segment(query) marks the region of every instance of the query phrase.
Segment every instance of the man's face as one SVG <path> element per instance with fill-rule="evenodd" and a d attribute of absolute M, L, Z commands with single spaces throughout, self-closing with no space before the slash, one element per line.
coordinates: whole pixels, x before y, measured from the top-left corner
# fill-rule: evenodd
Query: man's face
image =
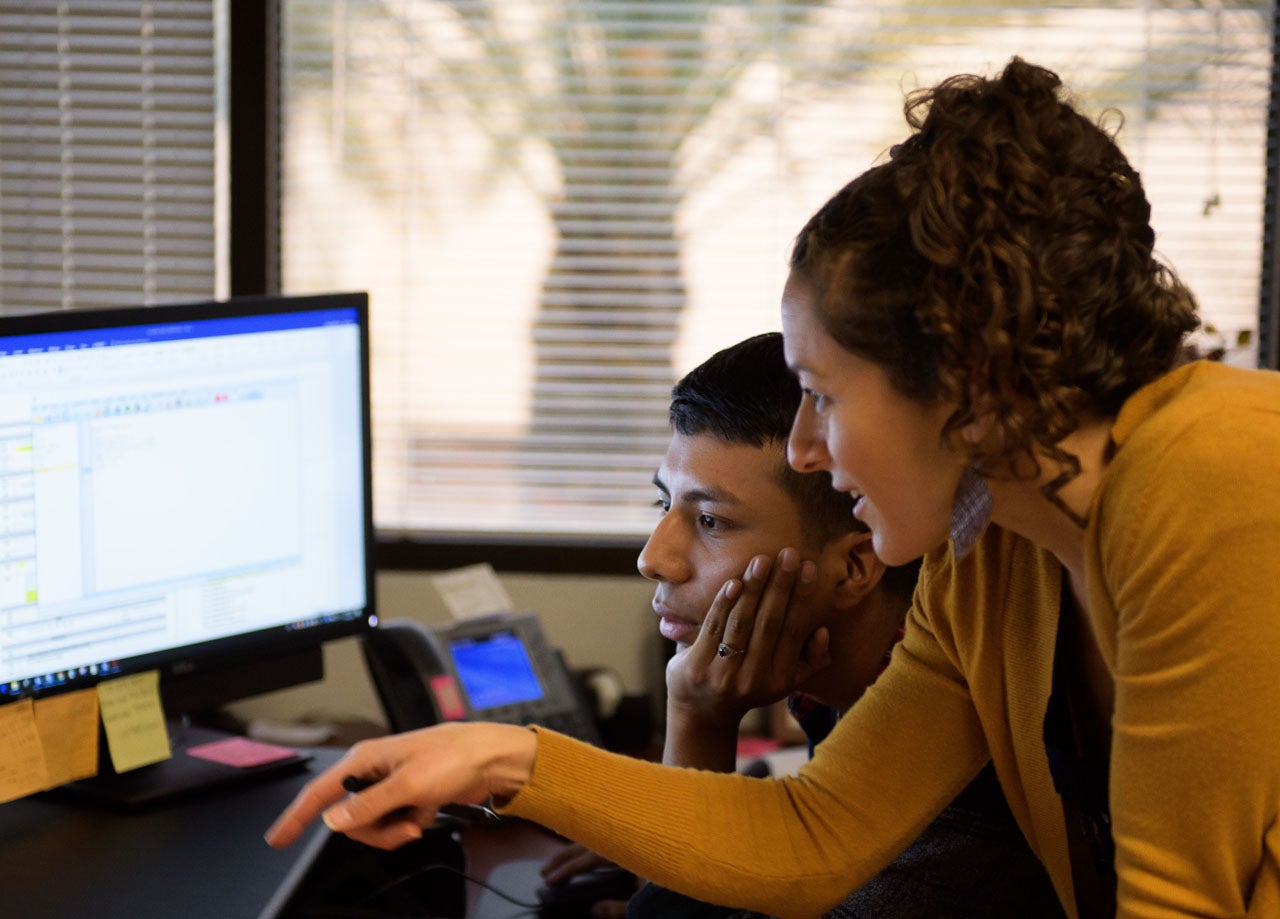
<path fill-rule="evenodd" d="M 779 467 L 785 460 L 783 444 L 755 447 L 726 442 L 709 434 L 687 436 L 675 433 L 653 482 L 658 487 L 661 516 L 639 557 L 637 566 L 643 575 L 657 583 L 652 606 L 660 619 L 659 631 L 683 649 L 696 639 L 700 626 L 721 586 L 729 579 L 742 576 L 750 559 L 759 553 L 774 557 L 784 547 L 794 547 L 806 558 L 814 557 L 803 534 L 799 507 L 778 481 Z M 815 625 L 825 620 L 822 612 L 829 607 L 832 587 L 820 573 L 815 608 L 818 612 Z"/>

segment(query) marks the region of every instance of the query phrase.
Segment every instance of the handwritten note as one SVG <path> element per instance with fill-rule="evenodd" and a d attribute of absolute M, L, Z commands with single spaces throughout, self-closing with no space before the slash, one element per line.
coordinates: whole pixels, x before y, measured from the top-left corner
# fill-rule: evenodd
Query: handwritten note
<path fill-rule="evenodd" d="M 441 597 L 454 619 L 465 620 L 512 610 L 512 601 L 497 576 L 492 566 L 485 562 L 432 575 L 429 580 Z"/>
<path fill-rule="evenodd" d="M 99 738 L 98 722 L 99 708 L 98 695 L 92 688 L 36 700 L 34 712 L 36 725 L 43 748 L 48 777 L 47 787 L 54 787 L 72 781 L 94 776 L 98 772 Z"/>
<path fill-rule="evenodd" d="M 14 800 L 44 789 L 49 785 L 43 749 L 37 727 L 32 699 L 24 699 L 0 707 L 0 803 Z"/>
<path fill-rule="evenodd" d="M 167 759 L 172 755 L 159 694 L 159 675 L 157 671 L 149 671 L 101 683 L 97 687 L 102 719 L 113 765 L 117 772 L 124 772 Z"/>

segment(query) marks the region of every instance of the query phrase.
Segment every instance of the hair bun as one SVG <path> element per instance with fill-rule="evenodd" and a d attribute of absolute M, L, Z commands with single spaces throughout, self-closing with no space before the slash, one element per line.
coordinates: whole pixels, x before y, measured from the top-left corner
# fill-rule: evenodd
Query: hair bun
<path fill-rule="evenodd" d="M 999 77 L 999 83 L 1010 92 L 1022 96 L 1049 95 L 1056 99 L 1063 82 L 1056 73 L 1043 67 L 1029 63 L 1020 57 L 1016 56 L 1011 58 Z"/>

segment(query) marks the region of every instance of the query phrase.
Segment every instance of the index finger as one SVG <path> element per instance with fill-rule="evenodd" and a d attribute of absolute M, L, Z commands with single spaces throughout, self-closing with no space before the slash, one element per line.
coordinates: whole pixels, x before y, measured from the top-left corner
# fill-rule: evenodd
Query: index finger
<path fill-rule="evenodd" d="M 384 744 L 393 739 L 384 738 L 379 741 L 365 741 L 354 746 L 334 764 L 323 771 L 305 785 L 267 831 L 265 838 L 268 844 L 277 848 L 286 847 L 298 839 L 309 825 L 331 807 L 347 797 L 347 790 L 342 783 L 349 776 L 364 778 L 382 778 L 388 771 L 387 754 L 379 752 L 378 743 Z"/>
<path fill-rule="evenodd" d="M 350 768 L 346 757 L 308 782 L 279 816 L 267 831 L 264 838 L 268 844 L 275 848 L 284 848 L 295 842 L 312 822 L 331 806 L 344 798 L 346 794 L 342 781 Z"/>

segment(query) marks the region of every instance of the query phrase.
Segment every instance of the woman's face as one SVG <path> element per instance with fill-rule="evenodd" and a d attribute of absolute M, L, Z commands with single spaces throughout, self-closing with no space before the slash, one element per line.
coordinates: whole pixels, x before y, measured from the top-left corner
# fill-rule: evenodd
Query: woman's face
<path fill-rule="evenodd" d="M 943 544 L 949 536 L 952 505 L 965 464 L 961 456 L 943 445 L 941 431 L 954 406 L 943 402 L 918 402 L 893 389 L 885 372 L 876 364 L 846 351 L 827 332 L 817 318 L 809 286 L 794 275 L 788 280 L 782 299 L 782 322 L 787 363 L 797 374 L 804 393 L 788 442 L 788 461 L 798 472 L 829 470 L 834 487 L 858 497 L 853 514 L 872 530 L 875 553 L 888 565 L 904 564 Z"/>

